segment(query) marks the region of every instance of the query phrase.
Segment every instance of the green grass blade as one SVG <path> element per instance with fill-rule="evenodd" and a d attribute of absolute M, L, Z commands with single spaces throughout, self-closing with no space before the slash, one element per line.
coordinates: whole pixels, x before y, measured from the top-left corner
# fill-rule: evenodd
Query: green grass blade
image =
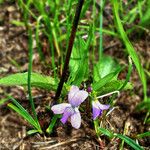
<path fill-rule="evenodd" d="M 8 106 L 9 107 L 15 111 L 27 121 L 29 121 L 27 122 L 36 128 L 38 128 L 37 124 L 36 123 L 36 122 L 27 111 L 23 108 L 18 107 L 14 105 L 11 103 L 9 103 Z M 19 105 L 20 105 L 20 104 L 19 103 Z"/>
<path fill-rule="evenodd" d="M 11 23 L 12 24 L 18 26 L 23 26 L 24 28 L 25 24 L 25 23 L 21 21 L 16 20 L 12 20 Z"/>
<path fill-rule="evenodd" d="M 32 96 L 32 94 L 31 89 L 32 91 L 31 84 L 31 79 L 32 75 L 31 77 L 32 67 L 32 61 L 33 53 L 33 49 L 32 45 L 33 47 L 32 35 L 32 31 L 33 30 L 29 29 L 29 59 L 28 74 L 28 88 L 29 100 L 31 107 L 32 112 L 35 120 L 37 124 L 39 129 L 41 129 L 40 124 L 39 124 L 35 108 L 35 106 Z"/>
<path fill-rule="evenodd" d="M 144 150 L 142 147 L 133 140 L 130 138 L 124 135 L 118 134 L 114 134 L 115 136 L 123 140 L 134 149 L 137 150 Z"/>
<path fill-rule="evenodd" d="M 8 98 L 4 98 L 0 100 L 0 105 L 2 105 L 10 99 Z"/>
<path fill-rule="evenodd" d="M 42 133 L 41 127 L 40 127 L 38 122 L 32 118 L 32 116 L 18 103 L 14 98 L 9 95 L 6 94 L 8 98 L 12 100 L 12 102 L 16 105 L 14 105 L 10 103 L 7 105 L 14 110 L 19 114 L 31 124 L 37 129 L 38 129 L 39 133 Z"/>
<path fill-rule="evenodd" d="M 146 101 L 144 101 L 138 104 L 136 108 L 138 111 L 145 110 L 149 111 L 150 113 L 150 100 Z"/>
<path fill-rule="evenodd" d="M 32 65 L 33 50 L 33 46 L 32 48 L 33 44 L 32 35 L 32 31 L 33 30 L 29 29 L 29 59 L 28 74 L 28 89 L 29 99 L 32 111 L 33 115 L 34 115 L 34 119 L 38 122 L 37 115 L 35 109 L 34 101 L 33 100 L 31 90 L 32 90 L 31 87 L 31 79 Z"/>
<path fill-rule="evenodd" d="M 56 123 L 58 118 L 60 118 L 61 115 L 54 115 L 49 126 L 46 131 L 48 134 L 51 134 Z"/>
<path fill-rule="evenodd" d="M 113 5 L 113 8 L 116 24 L 117 22 L 118 30 L 125 45 L 129 54 L 133 61 L 135 65 L 137 70 L 142 82 L 143 86 L 144 100 L 147 101 L 147 86 L 145 74 L 141 64 L 138 56 L 133 46 L 129 40 L 125 31 L 121 22 L 121 20 L 119 16 L 119 5 L 118 0 L 111 0 Z"/>
<path fill-rule="evenodd" d="M 23 9 L 23 12 L 24 18 L 27 24 L 28 15 L 30 14 L 34 19 L 37 19 L 36 15 L 30 10 L 31 0 L 28 0 L 27 4 L 24 3 L 23 0 L 19 0 L 19 2 L 18 2 L 21 9 Z"/>
<path fill-rule="evenodd" d="M 130 78 L 132 71 L 132 67 L 133 69 L 132 65 L 132 61 L 130 57 L 129 56 L 129 61 L 128 72 L 126 76 L 126 80 L 125 81 L 119 90 L 125 89 L 123 88 L 127 85 Z"/>
<path fill-rule="evenodd" d="M 27 131 L 27 135 L 31 135 L 39 132 L 38 130 L 34 129 Z"/>
<path fill-rule="evenodd" d="M 109 137 L 109 138 L 113 138 L 114 136 L 112 132 L 104 128 L 100 128 L 99 126 L 98 130 L 100 135 L 102 133 L 103 134 Z"/>
<path fill-rule="evenodd" d="M 103 11 L 105 3 L 105 0 L 101 0 L 100 4 L 101 6 L 100 15 L 100 19 L 99 17 L 100 21 L 100 25 L 99 32 L 100 36 L 99 47 L 99 59 L 101 59 L 103 51 Z"/>
<path fill-rule="evenodd" d="M 150 136 L 150 131 L 143 133 L 137 135 L 137 138 L 143 138 L 148 136 L 149 138 Z"/>
<path fill-rule="evenodd" d="M 36 39 L 36 44 L 37 48 L 41 61 L 44 61 L 44 57 L 45 58 L 43 53 L 42 50 L 40 41 L 39 37 L 40 29 L 40 25 L 42 18 L 43 20 L 42 16 L 39 16 L 37 20 L 36 29 L 35 37 Z"/>

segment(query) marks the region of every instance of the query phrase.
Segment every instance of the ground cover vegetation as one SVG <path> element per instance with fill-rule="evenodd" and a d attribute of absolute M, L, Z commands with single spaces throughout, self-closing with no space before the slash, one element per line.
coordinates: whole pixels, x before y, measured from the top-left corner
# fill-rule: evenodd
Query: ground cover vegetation
<path fill-rule="evenodd" d="M 149 149 L 150 141 L 150 87 L 150 62 L 149 58 L 150 54 L 150 46 L 149 42 L 150 38 L 150 0 L 128 0 L 130 1 L 112 0 L 108 1 L 102 0 L 53 0 L 55 1 L 47 0 L 5 0 L 7 1 L 0 0 L 0 56 L 1 60 L 0 69 L 0 141 L 0 149 L 78 149 L 131 149 L 140 150 Z"/>

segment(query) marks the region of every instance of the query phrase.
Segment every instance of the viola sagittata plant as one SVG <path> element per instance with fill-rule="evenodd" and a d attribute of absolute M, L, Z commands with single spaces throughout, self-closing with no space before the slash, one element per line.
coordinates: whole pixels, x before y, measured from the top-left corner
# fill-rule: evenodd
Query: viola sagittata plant
<path fill-rule="evenodd" d="M 59 104 L 52 106 L 51 110 L 52 110 L 54 114 L 63 114 L 62 119 L 61 117 L 61 121 L 64 125 L 70 117 L 71 120 L 71 125 L 75 128 L 77 129 L 80 128 L 81 124 L 81 117 L 79 109 L 80 104 L 85 101 L 85 100 L 88 96 L 88 93 L 86 91 L 82 90 L 81 90 L 76 86 L 72 85 L 74 86 L 71 86 L 68 96 L 68 99 L 69 103 L 65 103 Z"/>
<path fill-rule="evenodd" d="M 120 96 L 120 92 L 118 91 L 114 91 L 109 93 L 96 97 L 96 100 L 93 100 L 92 103 L 93 119 L 94 121 L 97 117 L 102 115 L 103 110 L 106 110 L 110 108 L 110 105 L 106 104 L 101 104 L 98 100 L 99 98 L 103 98 L 107 96 L 109 96 L 116 93 L 118 94 L 118 98 Z"/>
<path fill-rule="evenodd" d="M 93 100 L 95 101 L 92 101 L 92 107 L 93 115 L 93 119 L 94 121 L 97 117 L 102 115 L 103 110 L 105 110 L 109 109 L 110 105 L 106 105 L 102 104 L 97 100 Z"/>

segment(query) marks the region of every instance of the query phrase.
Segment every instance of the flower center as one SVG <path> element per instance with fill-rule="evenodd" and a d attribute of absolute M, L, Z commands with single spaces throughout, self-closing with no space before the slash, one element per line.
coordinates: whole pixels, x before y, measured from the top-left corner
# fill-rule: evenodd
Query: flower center
<path fill-rule="evenodd" d="M 74 112 L 74 108 L 70 107 L 67 107 L 65 110 L 65 112 L 67 112 L 69 116 L 73 115 L 75 111 Z"/>

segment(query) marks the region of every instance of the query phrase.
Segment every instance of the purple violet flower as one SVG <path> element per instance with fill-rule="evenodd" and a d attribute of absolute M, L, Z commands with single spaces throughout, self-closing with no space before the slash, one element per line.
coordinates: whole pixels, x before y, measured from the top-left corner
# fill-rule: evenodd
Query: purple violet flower
<path fill-rule="evenodd" d="M 93 115 L 93 119 L 94 121 L 97 117 L 102 115 L 102 111 L 105 110 L 109 109 L 110 105 L 106 105 L 102 104 L 97 100 L 93 101 L 92 100 L 92 105 Z"/>
<path fill-rule="evenodd" d="M 87 92 L 83 90 L 78 90 L 80 89 L 76 86 L 71 86 L 71 88 L 68 95 L 68 99 L 69 103 L 65 103 L 59 104 L 52 106 L 51 110 L 52 110 L 54 114 L 63 114 L 62 119 L 61 117 L 61 121 L 64 125 L 66 123 L 69 118 L 71 118 L 71 125 L 75 128 L 77 129 L 80 128 L 81 124 L 81 116 L 78 108 L 83 101 L 88 97 L 88 93 Z"/>

